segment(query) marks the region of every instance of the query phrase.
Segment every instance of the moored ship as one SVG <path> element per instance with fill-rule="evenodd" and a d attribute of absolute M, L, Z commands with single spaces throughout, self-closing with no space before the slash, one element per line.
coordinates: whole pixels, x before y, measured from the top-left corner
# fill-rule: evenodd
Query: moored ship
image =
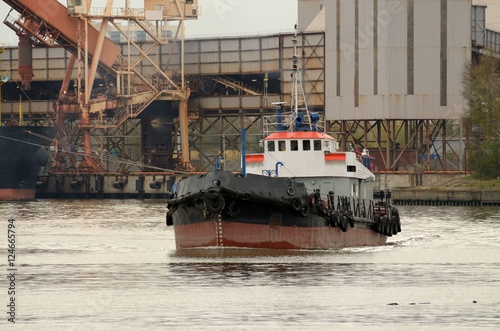
<path fill-rule="evenodd" d="M 378 201 L 374 199 L 374 175 L 372 171 L 373 160 L 367 149 L 360 152 L 353 150 L 341 151 L 335 138 L 318 130 L 321 115 L 308 112 L 297 66 L 298 60 L 295 49 L 292 77 L 293 85 L 290 111 L 284 112 L 283 103 L 276 103 L 276 114 L 265 117 L 265 128 L 266 136 L 263 140 L 263 153 L 245 155 L 243 150 L 242 173 L 215 171 L 185 178 L 177 183 L 172 198 L 167 200 L 166 224 L 173 227 L 177 249 L 204 247 L 237 247 L 279 249 L 324 249 L 348 247 L 385 245 L 388 237 L 401 232 L 401 223 L 398 210 L 392 206 L 390 193 L 385 190 L 380 192 Z"/>
<path fill-rule="evenodd" d="M 56 133 L 56 128 L 51 126 L 34 126 L 2 125 L 0 129 L 0 200 L 29 200 L 35 198 L 35 194 L 37 175 L 40 166 L 46 165 L 49 157 L 48 149 Z"/>

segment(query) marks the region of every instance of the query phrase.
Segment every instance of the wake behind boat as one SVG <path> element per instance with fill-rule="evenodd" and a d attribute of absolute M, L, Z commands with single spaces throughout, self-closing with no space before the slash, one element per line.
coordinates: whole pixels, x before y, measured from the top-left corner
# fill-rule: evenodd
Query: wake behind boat
<path fill-rule="evenodd" d="M 373 188 L 375 176 L 372 171 L 373 159 L 365 149 L 362 153 L 354 151 L 340 151 L 336 139 L 327 134 L 318 131 L 319 114 L 308 112 L 297 66 L 298 58 L 295 49 L 292 78 L 293 86 L 290 112 L 283 111 L 284 103 L 276 103 L 276 114 L 265 117 L 265 135 L 263 153 L 243 155 L 241 175 L 223 171 L 214 171 L 180 180 L 172 198 L 167 200 L 166 225 L 173 226 L 177 249 L 218 246 L 277 249 L 324 249 L 348 247 L 385 245 L 388 237 L 401 232 L 401 224 L 398 210 L 390 204 L 390 192 L 380 191 L 378 202 L 374 200 Z"/>

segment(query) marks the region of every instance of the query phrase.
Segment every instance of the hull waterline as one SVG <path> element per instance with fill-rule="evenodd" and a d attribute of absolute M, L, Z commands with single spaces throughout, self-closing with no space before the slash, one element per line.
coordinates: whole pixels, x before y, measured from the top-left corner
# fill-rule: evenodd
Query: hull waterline
<path fill-rule="evenodd" d="M 367 229 L 349 229 L 346 233 L 337 228 L 326 227 L 316 228 L 305 228 L 278 226 L 269 226 L 257 224 L 248 224 L 215 220 L 206 222 L 179 226 L 175 226 L 174 231 L 176 239 L 176 248 L 181 249 L 207 247 L 238 247 L 268 249 L 331 249 L 348 247 L 375 246 L 386 245 L 387 236 Z"/>
<path fill-rule="evenodd" d="M 390 221 L 387 216 L 381 217 L 374 205 L 366 205 L 365 201 L 349 199 L 342 196 L 329 195 L 327 201 L 321 200 L 321 195 L 317 193 L 308 195 L 304 184 L 294 179 L 275 178 L 250 174 L 245 177 L 227 172 L 210 172 L 204 175 L 188 177 L 179 182 L 179 196 L 168 200 L 167 225 L 173 225 L 177 249 L 213 247 L 237 247 L 267 249 L 302 249 L 319 250 L 349 247 L 374 246 L 386 245 L 387 237 L 400 232 L 399 216 L 394 210 Z"/>

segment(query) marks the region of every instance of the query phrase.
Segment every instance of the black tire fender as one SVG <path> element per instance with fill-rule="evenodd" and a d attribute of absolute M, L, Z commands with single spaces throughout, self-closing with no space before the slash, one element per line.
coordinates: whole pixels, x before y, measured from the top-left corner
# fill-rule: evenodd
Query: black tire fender
<path fill-rule="evenodd" d="M 194 201 L 193 199 L 193 204 L 194 208 L 201 211 L 202 210 L 205 208 L 204 200 L 202 199 L 195 199 Z"/>
<path fill-rule="evenodd" d="M 385 235 L 387 224 L 387 217 L 388 216 L 384 215 L 380 217 L 379 229 L 380 231 L 378 232 Z"/>
<path fill-rule="evenodd" d="M 293 210 L 297 211 L 295 212 L 300 212 L 300 211 L 302 208 L 302 203 L 300 199 L 301 198 L 296 197 L 291 199 L 290 198 L 290 202 L 292 206 Z"/>
<path fill-rule="evenodd" d="M 339 222 L 338 219 L 339 218 L 337 214 L 336 213 L 332 213 L 330 216 L 330 226 L 333 227 L 338 227 Z"/>
<path fill-rule="evenodd" d="M 373 218 L 374 222 L 374 231 L 378 233 L 381 233 L 381 227 L 380 218 L 380 214 L 375 214 Z"/>
<path fill-rule="evenodd" d="M 309 212 L 309 206 L 307 205 L 303 205 L 305 206 L 302 206 L 299 212 L 301 216 L 305 218 L 306 217 L 308 216 Z"/>
<path fill-rule="evenodd" d="M 341 228 L 342 232 L 346 232 L 348 228 L 348 221 L 346 216 L 342 215 L 340 217 L 340 230 Z"/>
<path fill-rule="evenodd" d="M 223 196 L 220 193 L 216 192 L 209 192 L 204 196 L 203 201 L 206 209 L 210 212 L 215 214 L 219 213 L 224 209 L 225 205 L 225 200 Z"/>
<path fill-rule="evenodd" d="M 392 236 L 391 224 L 391 220 L 389 219 L 387 215 L 383 215 L 385 216 L 382 216 L 383 230 L 383 234 L 387 236 Z"/>
<path fill-rule="evenodd" d="M 172 226 L 173 224 L 173 218 L 170 212 L 167 212 L 166 217 L 166 225 L 168 226 Z"/>
<path fill-rule="evenodd" d="M 348 219 L 350 227 L 353 228 L 355 227 L 355 220 L 350 214 L 348 218 Z"/>

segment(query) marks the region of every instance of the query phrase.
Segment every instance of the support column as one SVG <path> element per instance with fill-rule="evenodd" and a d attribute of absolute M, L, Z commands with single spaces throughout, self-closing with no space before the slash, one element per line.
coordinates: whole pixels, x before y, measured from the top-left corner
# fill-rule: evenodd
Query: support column
<path fill-rule="evenodd" d="M 427 171 L 430 171 L 430 120 L 426 120 L 425 127 L 426 125 L 426 156 L 427 154 L 426 163 L 426 167 Z"/>
<path fill-rule="evenodd" d="M 188 101 L 190 93 L 189 87 L 184 90 L 184 97 L 180 100 L 179 105 L 179 123 L 180 127 L 181 147 L 181 164 L 183 168 L 191 168 L 189 150 L 189 132 L 188 127 L 189 123 L 188 118 Z"/>
<path fill-rule="evenodd" d="M 446 171 L 447 169 L 447 130 L 446 125 L 447 127 L 447 121 L 445 120 L 443 120 L 443 136 L 442 134 L 443 147 L 442 151 L 443 155 L 443 170 Z"/>
<path fill-rule="evenodd" d="M 389 171 L 391 166 L 390 157 L 390 147 L 391 143 L 390 132 L 391 134 L 390 123 L 388 119 L 386 121 L 385 119 L 386 133 L 386 170 Z"/>

